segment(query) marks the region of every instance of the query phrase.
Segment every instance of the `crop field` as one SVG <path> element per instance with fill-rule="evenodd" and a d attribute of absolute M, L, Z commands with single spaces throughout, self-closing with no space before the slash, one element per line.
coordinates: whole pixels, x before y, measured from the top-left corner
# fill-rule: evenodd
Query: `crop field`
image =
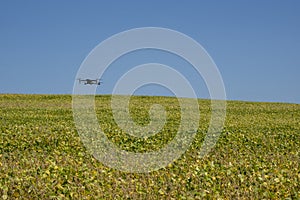
<path fill-rule="evenodd" d="M 147 173 L 128 173 L 107 167 L 90 155 L 80 139 L 74 124 L 72 109 L 72 97 L 67 95 L 11 95 L 1 94 L 0 99 L 0 198 L 5 199 L 300 199 L 300 104 L 270 103 L 259 103 L 235 101 L 228 101 L 225 124 L 221 135 L 216 145 L 208 155 L 203 158 L 199 158 L 199 150 L 203 142 L 210 121 L 211 111 L 209 100 L 199 100 L 200 120 L 198 131 L 194 141 L 187 151 L 173 163 L 159 170 Z M 96 96 L 96 111 L 99 124 L 109 139 L 118 146 L 126 151 L 143 152 L 160 149 L 171 140 L 179 127 L 180 109 L 177 98 L 168 97 L 144 97 L 140 96 L 132 97 L 130 103 L 130 112 L 132 117 L 138 124 L 147 125 L 150 121 L 148 113 L 150 106 L 154 103 L 163 105 L 167 112 L 167 122 L 160 133 L 147 139 L 137 139 L 127 134 L 118 127 L 114 121 L 110 105 L 111 96 Z"/>

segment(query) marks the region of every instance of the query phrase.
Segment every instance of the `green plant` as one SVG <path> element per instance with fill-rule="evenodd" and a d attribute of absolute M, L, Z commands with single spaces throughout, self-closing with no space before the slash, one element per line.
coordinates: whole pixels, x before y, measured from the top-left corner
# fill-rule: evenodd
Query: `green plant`
<path fill-rule="evenodd" d="M 299 154 L 300 146 L 300 105 L 296 104 L 270 103 L 260 103 L 231 101 L 227 101 L 227 116 L 223 132 L 214 149 L 203 159 L 199 158 L 198 153 L 203 141 L 210 119 L 210 100 L 199 100 L 201 117 L 198 132 L 194 142 L 183 156 L 172 164 L 160 170 L 144 174 L 134 174 L 122 172 L 106 167 L 87 152 L 78 135 L 74 125 L 71 104 L 71 96 L 65 95 L 8 95 L 2 94 L 0 100 L 0 194 L 3 199 L 23 198 L 28 199 L 62 199 L 66 198 L 85 199 L 159 199 L 163 198 L 176 199 L 200 199 L 205 198 L 234 199 L 238 198 L 263 199 L 295 199 L 300 198 L 300 158 Z M 168 121 L 161 133 L 148 139 L 136 139 L 119 129 L 113 120 L 112 113 L 110 109 L 110 96 L 96 96 L 96 109 L 99 123 L 111 141 L 120 147 L 128 151 L 144 152 L 158 149 L 170 141 L 176 132 L 180 117 L 180 111 L 177 99 L 169 97 L 132 97 L 131 104 L 131 114 L 137 123 L 146 125 L 149 121 L 148 111 L 151 104 L 156 103 L 163 104 L 168 112 Z"/>

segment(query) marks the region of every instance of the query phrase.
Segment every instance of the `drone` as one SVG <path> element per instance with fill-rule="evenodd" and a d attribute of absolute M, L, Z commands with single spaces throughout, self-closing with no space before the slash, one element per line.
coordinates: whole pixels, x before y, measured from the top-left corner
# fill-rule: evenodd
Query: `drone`
<path fill-rule="evenodd" d="M 78 80 L 80 84 L 89 85 L 100 85 L 102 82 L 101 83 L 100 79 L 83 79 L 79 78 Z"/>

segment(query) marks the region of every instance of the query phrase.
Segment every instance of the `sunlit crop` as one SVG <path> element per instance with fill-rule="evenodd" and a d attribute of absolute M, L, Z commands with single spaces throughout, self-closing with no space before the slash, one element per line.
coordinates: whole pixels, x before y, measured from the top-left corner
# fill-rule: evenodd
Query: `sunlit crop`
<path fill-rule="evenodd" d="M 209 124 L 210 116 L 210 100 L 199 100 L 200 112 L 201 117 L 197 135 L 194 142 L 183 156 L 172 164 L 160 170 L 144 174 L 126 173 L 106 167 L 87 152 L 78 135 L 74 124 L 71 105 L 71 96 L 63 95 L 6 95 L 2 94 L 0 100 L 0 198 L 5 199 L 23 198 L 28 199 L 62 199 L 66 198 L 85 199 L 199 199 L 207 198 L 232 199 L 244 198 L 249 199 L 300 199 L 300 104 L 266 103 L 260 103 L 228 101 L 225 126 L 216 146 L 205 158 L 199 158 L 199 151 Z M 159 149 L 173 138 L 178 128 L 180 116 L 180 108 L 176 98 L 166 97 L 132 97 L 130 105 L 130 111 L 134 120 L 141 125 L 149 123 L 148 111 L 153 102 L 165 106 L 167 113 L 167 123 L 159 134 L 146 139 L 137 139 L 125 133 L 114 123 L 110 105 L 110 96 L 96 96 L 96 110 L 99 123 L 110 140 L 124 150 L 138 152 L 144 152 Z"/>

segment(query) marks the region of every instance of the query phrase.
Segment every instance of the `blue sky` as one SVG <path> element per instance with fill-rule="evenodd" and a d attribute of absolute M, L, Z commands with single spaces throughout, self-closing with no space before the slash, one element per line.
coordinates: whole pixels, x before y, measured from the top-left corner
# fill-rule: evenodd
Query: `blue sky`
<path fill-rule="evenodd" d="M 0 74 L 1 82 L 0 93 L 71 94 L 73 88 L 74 80 L 78 69 L 85 58 L 92 49 L 102 41 L 115 34 L 129 29 L 141 27 L 162 27 L 177 30 L 193 38 L 203 46 L 214 60 L 222 75 L 226 89 L 228 99 L 235 100 L 288 102 L 300 103 L 300 55 L 300 1 L 293 0 L 281 1 L 274 0 L 228 1 L 176 1 L 170 0 L 132 1 L 57 1 L 34 1 L 30 0 L 24 1 L 0 1 Z M 169 61 L 170 56 L 157 56 L 157 52 L 149 52 L 148 56 L 133 56 L 127 65 L 135 63 L 133 59 L 145 62 L 152 61 L 156 55 L 158 61 L 163 57 L 164 61 L 175 65 L 181 62 Z M 103 78 L 104 83 L 99 89 L 99 93 L 108 93 L 116 78 L 113 74 L 118 74 L 118 66 Z M 168 91 L 155 87 L 145 87 L 143 91 L 151 95 L 156 93 L 168 95 Z M 183 67 L 183 73 L 193 75 L 187 68 Z"/>

